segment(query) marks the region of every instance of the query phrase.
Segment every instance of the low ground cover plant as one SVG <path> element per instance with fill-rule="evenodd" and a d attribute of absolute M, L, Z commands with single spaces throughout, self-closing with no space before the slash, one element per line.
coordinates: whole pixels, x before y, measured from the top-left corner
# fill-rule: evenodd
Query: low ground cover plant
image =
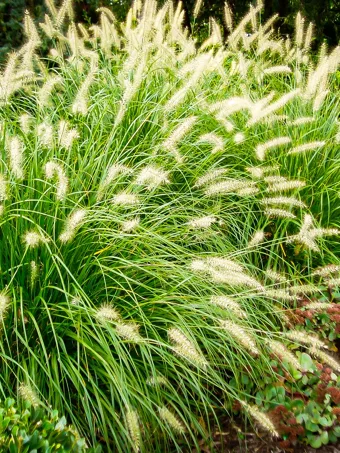
<path fill-rule="evenodd" d="M 85 452 L 98 452 L 102 450 L 98 449 L 87 449 L 85 439 L 81 439 L 76 431 L 72 427 L 67 425 L 65 417 L 58 417 L 58 411 L 52 411 L 50 415 L 43 409 L 39 407 L 37 398 L 30 389 L 20 386 L 21 397 L 24 397 L 22 407 L 16 407 L 14 399 L 8 398 L 4 401 L 0 403 L 0 447 L 2 451 L 12 453 L 37 452 L 41 453 L 54 452 L 64 453 L 69 452 L 80 453 Z"/>
<path fill-rule="evenodd" d="M 210 436 L 211 423 L 217 423 L 220 410 L 231 414 L 236 400 L 245 415 L 258 422 L 274 436 L 285 436 L 273 417 L 265 414 L 281 404 L 279 400 L 270 407 L 260 404 L 256 394 L 263 386 L 263 375 L 277 383 L 283 373 L 293 386 L 303 381 L 303 354 L 337 374 L 340 370 L 332 344 L 338 330 L 322 336 L 316 318 L 325 313 L 338 323 L 337 298 L 319 301 L 319 295 L 339 287 L 340 131 L 338 122 L 339 100 L 333 88 L 340 59 L 340 49 L 321 49 L 315 60 L 309 52 L 313 29 L 298 14 L 294 39 L 281 39 L 274 34 L 275 17 L 261 24 L 262 3 L 255 5 L 238 25 L 234 25 L 227 5 L 224 13 L 229 35 L 225 38 L 218 23 L 211 18 L 211 36 L 199 47 L 183 25 L 183 6 L 168 2 L 159 10 L 154 0 L 134 3 L 124 23 L 118 23 L 110 10 L 102 7 L 100 23 L 89 28 L 72 22 L 72 2 L 65 0 L 60 6 L 48 0 L 49 14 L 38 28 L 27 14 L 23 23 L 28 42 L 16 53 L 10 54 L 0 80 L 0 213 L 0 243 L 1 393 L 14 396 L 22 384 L 36 394 L 40 403 L 57 408 L 92 447 L 99 441 L 107 451 L 173 451 L 180 451 Z M 42 35 L 50 40 L 49 60 L 39 56 Z M 244 385 L 245 370 L 251 384 Z"/>

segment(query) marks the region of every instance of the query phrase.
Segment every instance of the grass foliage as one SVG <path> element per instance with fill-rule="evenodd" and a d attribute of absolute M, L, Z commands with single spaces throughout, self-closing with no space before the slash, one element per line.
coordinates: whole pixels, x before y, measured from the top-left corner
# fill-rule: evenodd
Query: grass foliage
<path fill-rule="evenodd" d="M 16 384 L 30 386 L 43 406 L 51 405 L 66 416 L 91 445 L 100 440 L 109 451 L 151 451 L 180 450 L 206 436 L 221 411 L 230 411 L 234 399 L 241 401 L 246 413 L 263 422 L 263 416 L 250 400 L 241 378 L 245 370 L 252 370 L 250 377 L 255 384 L 274 372 L 269 361 L 273 355 L 282 360 L 289 374 L 300 367 L 289 338 L 280 344 L 287 328 L 285 310 L 294 310 L 300 295 L 316 292 L 321 278 L 326 282 L 338 278 L 339 268 L 313 275 L 314 268 L 338 263 L 340 217 L 339 100 L 332 88 L 340 58 L 339 47 L 329 53 L 323 47 L 315 60 L 309 52 L 312 33 L 298 14 L 295 39 L 276 38 L 273 27 L 275 18 L 261 24 L 261 4 L 251 8 L 249 14 L 235 27 L 226 5 L 226 23 L 231 33 L 225 40 L 219 25 L 211 18 L 211 37 L 199 47 L 182 25 L 184 11 L 169 1 L 159 10 L 154 0 L 134 4 L 124 23 L 118 23 L 110 11 L 102 7 L 100 23 L 89 28 L 72 23 L 72 3 L 66 0 L 58 7 L 48 0 L 49 14 L 38 30 L 27 14 L 24 25 L 27 42 L 19 52 L 10 54 L 0 79 L 0 284 L 1 356 L 0 395 L 15 395 Z M 42 34 L 51 41 L 48 61 L 39 56 Z M 302 352 L 316 345 L 301 342 Z"/>

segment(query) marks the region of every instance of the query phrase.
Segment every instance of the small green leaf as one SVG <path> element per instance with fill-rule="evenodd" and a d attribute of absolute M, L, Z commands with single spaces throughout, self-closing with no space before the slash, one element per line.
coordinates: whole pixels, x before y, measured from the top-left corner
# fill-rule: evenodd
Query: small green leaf
<path fill-rule="evenodd" d="M 311 447 L 316 448 L 316 449 L 321 447 L 322 443 L 322 441 L 321 436 L 311 436 L 313 437 L 309 439 L 309 445 L 310 443 Z"/>

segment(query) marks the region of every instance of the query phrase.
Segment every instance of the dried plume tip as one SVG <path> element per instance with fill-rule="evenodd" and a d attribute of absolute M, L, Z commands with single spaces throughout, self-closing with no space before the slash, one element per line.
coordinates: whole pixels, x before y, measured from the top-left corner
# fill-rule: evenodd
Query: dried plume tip
<path fill-rule="evenodd" d="M 231 321 L 227 320 L 220 320 L 220 324 L 223 329 L 241 345 L 253 355 L 258 356 L 260 352 L 259 351 L 253 338 L 239 325 Z"/>
<path fill-rule="evenodd" d="M 63 231 L 59 237 L 59 239 L 62 243 L 66 243 L 72 240 L 83 222 L 87 214 L 87 211 L 83 209 L 77 209 L 67 218 L 65 227 Z"/>
<path fill-rule="evenodd" d="M 174 343 L 174 352 L 181 357 L 186 359 L 197 366 L 204 369 L 207 367 L 208 363 L 204 356 L 197 349 L 194 345 L 179 329 L 175 328 L 170 328 L 168 332 L 169 339 Z"/>
<path fill-rule="evenodd" d="M 174 415 L 171 411 L 164 406 L 159 408 L 159 412 L 160 418 L 164 421 L 176 432 L 180 434 L 184 434 L 185 432 L 185 428 L 184 424 L 180 421 L 178 417 Z"/>
<path fill-rule="evenodd" d="M 262 428 L 266 431 L 270 433 L 273 437 L 280 437 L 274 425 L 270 419 L 267 415 L 260 411 L 258 407 L 254 405 L 252 406 L 248 404 L 245 402 L 241 401 L 241 403 L 243 407 L 246 411 L 260 426 Z"/>

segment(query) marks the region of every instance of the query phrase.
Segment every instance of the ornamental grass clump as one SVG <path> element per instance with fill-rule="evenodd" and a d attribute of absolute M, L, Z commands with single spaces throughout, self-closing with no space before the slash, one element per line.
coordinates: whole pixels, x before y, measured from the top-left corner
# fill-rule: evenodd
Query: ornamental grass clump
<path fill-rule="evenodd" d="M 16 53 L 11 53 L 0 75 L 0 352 L 2 391 L 13 396 L 22 382 L 35 392 L 37 405 L 53 407 L 65 415 L 91 447 L 99 440 L 107 451 L 182 451 L 189 445 L 199 449 L 199 439 L 210 437 L 206 428 L 221 412 L 231 411 L 235 399 L 242 402 L 245 412 L 276 435 L 274 428 L 257 408 L 245 402 L 250 395 L 241 382 L 242 373 L 250 369 L 249 379 L 256 385 L 267 375 L 275 376 L 271 356 L 297 367 L 296 348 L 308 346 L 315 357 L 339 371 L 339 365 L 320 349 L 325 346 L 317 338 L 287 335 L 285 310 L 294 311 L 300 295 L 324 278 L 338 278 L 340 190 L 338 133 L 339 102 L 331 87 L 340 59 L 338 47 L 328 55 L 323 50 L 315 62 L 309 53 L 310 31 L 300 30 L 295 43 L 275 36 L 275 17 L 260 25 L 260 1 L 237 26 L 226 4 L 227 37 L 216 20 L 211 20 L 211 35 L 201 46 L 183 25 L 184 10 L 170 2 L 158 9 L 155 0 L 134 3 L 124 23 L 119 23 L 108 8 L 99 8 L 99 23 L 90 27 L 74 23 L 72 1 L 65 0 L 59 5 L 50 0 L 44 22 L 37 27 L 27 14 L 24 25 L 27 41 Z M 40 58 L 42 41 L 49 46 L 49 58 Z M 194 10 L 198 18 L 202 4 Z"/>

